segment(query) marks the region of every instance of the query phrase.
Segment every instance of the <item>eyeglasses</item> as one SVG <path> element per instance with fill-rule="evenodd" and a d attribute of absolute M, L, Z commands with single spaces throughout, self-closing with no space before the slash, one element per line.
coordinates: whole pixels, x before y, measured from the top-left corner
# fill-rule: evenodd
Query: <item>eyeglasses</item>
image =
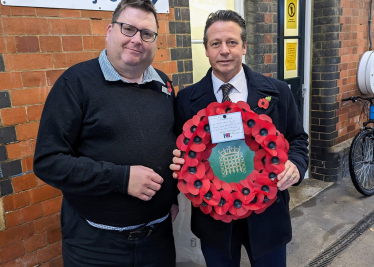
<path fill-rule="evenodd" d="M 146 42 L 153 43 L 156 38 L 158 34 L 152 31 L 148 30 L 141 30 L 132 25 L 115 21 L 115 22 L 112 23 L 116 23 L 120 25 L 122 34 L 129 37 L 133 37 L 139 30 L 141 38 L 141 39 Z"/>

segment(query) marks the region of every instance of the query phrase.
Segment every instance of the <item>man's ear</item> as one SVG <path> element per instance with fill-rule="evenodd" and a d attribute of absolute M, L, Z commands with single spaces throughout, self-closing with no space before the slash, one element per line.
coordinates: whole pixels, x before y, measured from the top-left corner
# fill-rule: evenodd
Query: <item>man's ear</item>
<path fill-rule="evenodd" d="M 247 51 L 246 52 L 247 47 L 247 43 L 246 41 L 243 45 L 243 48 L 242 55 L 245 55 Z"/>
<path fill-rule="evenodd" d="M 107 27 L 107 32 L 106 41 L 108 41 L 108 37 L 110 34 L 112 30 L 113 24 L 110 23 Z"/>

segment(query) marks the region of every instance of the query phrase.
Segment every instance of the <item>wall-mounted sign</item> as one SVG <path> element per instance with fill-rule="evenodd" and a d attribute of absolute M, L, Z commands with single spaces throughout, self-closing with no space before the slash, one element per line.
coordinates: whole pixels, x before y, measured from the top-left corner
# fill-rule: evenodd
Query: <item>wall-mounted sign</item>
<path fill-rule="evenodd" d="M 65 0 L 61 1 L 41 0 L 1 0 L 1 5 L 12 6 L 37 7 L 46 8 L 53 8 L 72 9 L 95 10 L 110 11 L 114 11 L 120 1 L 121 0 Z M 169 0 L 152 0 L 158 13 L 169 13 Z"/>
<path fill-rule="evenodd" d="M 289 29 L 297 29 L 297 0 L 287 0 L 287 4 L 285 12 L 286 14 L 286 28 Z"/>
<path fill-rule="evenodd" d="M 285 62 L 286 70 L 288 71 L 292 70 L 296 70 L 296 63 L 297 47 L 297 43 L 286 43 L 286 49 Z"/>

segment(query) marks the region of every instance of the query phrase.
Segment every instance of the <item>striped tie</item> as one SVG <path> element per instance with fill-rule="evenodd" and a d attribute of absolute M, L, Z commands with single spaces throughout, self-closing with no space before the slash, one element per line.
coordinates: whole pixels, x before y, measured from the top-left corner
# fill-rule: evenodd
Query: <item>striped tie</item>
<path fill-rule="evenodd" d="M 229 99 L 229 94 L 231 90 L 234 87 L 229 83 L 225 83 L 227 84 L 222 84 L 220 88 L 222 91 L 223 97 L 222 102 L 228 101 L 232 102 L 230 98 Z"/>

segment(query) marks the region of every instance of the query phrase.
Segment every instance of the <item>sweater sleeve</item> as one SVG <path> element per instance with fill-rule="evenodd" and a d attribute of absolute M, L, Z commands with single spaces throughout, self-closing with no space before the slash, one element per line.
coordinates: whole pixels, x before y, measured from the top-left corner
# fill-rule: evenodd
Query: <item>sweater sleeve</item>
<path fill-rule="evenodd" d="M 113 192 L 127 193 L 130 166 L 124 166 L 116 165 L 110 162 L 99 161 L 95 161 L 87 157 L 78 155 L 75 148 L 78 142 L 82 126 L 83 117 L 82 100 L 74 94 L 72 88 L 70 88 L 65 78 L 62 75 L 56 82 L 49 94 L 45 104 L 40 123 L 34 159 L 34 172 L 43 181 L 65 192 L 80 195 L 100 196 Z"/>

